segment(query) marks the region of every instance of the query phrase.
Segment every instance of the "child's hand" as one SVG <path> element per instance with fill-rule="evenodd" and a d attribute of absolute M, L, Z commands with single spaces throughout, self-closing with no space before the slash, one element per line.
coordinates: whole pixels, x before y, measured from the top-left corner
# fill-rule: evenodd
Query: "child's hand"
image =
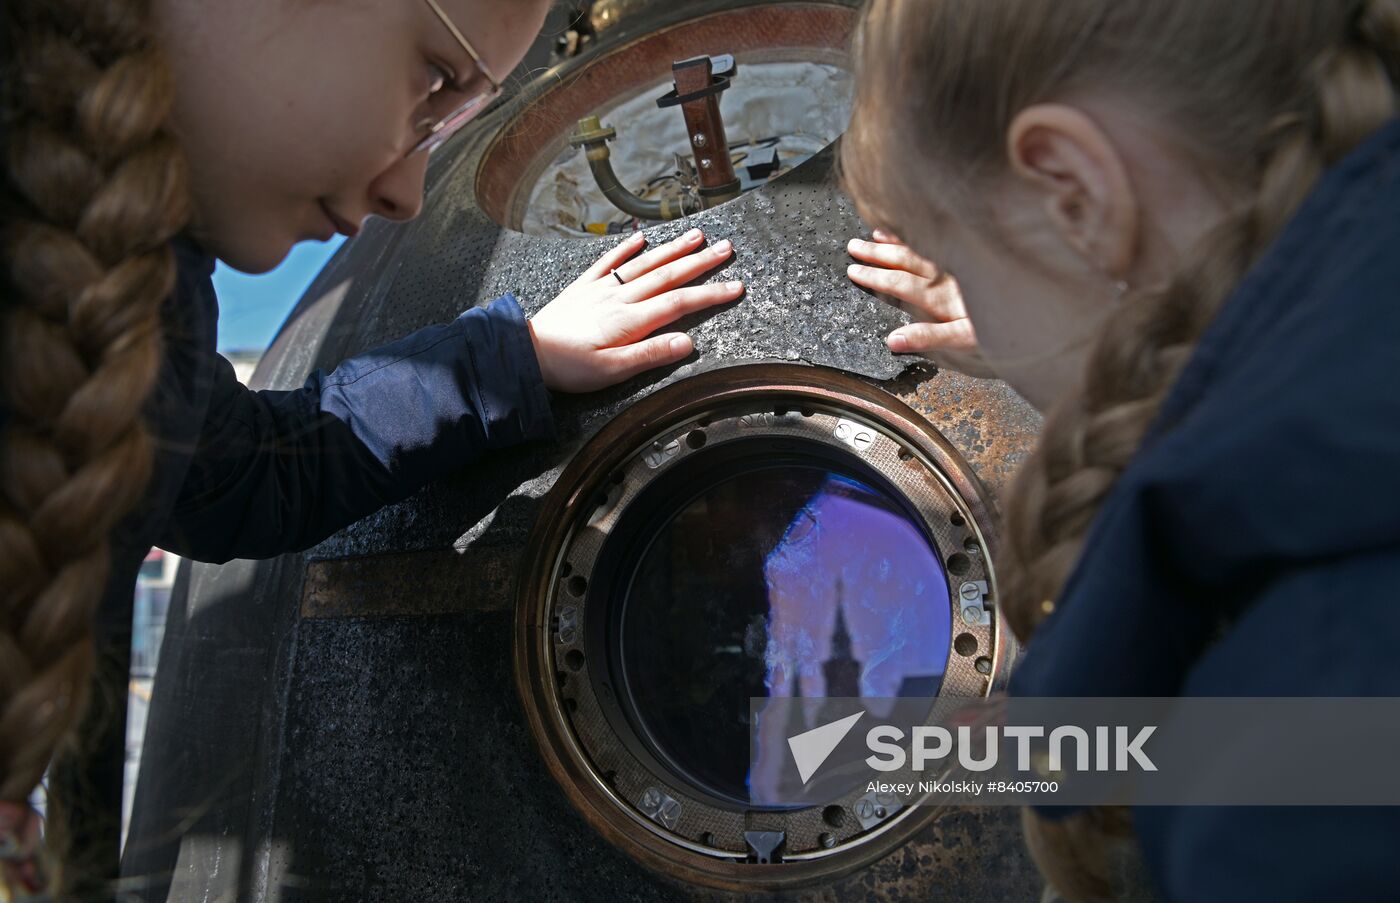
<path fill-rule="evenodd" d="M 683 332 L 645 337 L 687 314 L 738 299 L 744 291 L 744 283 L 735 281 L 681 288 L 727 261 L 734 253 L 728 240 L 703 248 L 704 234 L 698 229 L 632 260 L 645 245 L 645 237 L 638 232 L 601 257 L 594 265 L 528 322 L 545 385 L 552 389 L 567 392 L 587 392 L 615 384 L 644 371 L 680 361 L 693 352 L 693 343 Z M 612 275 L 615 269 L 622 282 Z"/>
<path fill-rule="evenodd" d="M 854 239 L 847 245 L 851 256 L 870 265 L 854 264 L 848 267 L 848 276 L 857 284 L 878 293 L 911 315 L 915 321 L 896 330 L 887 337 L 887 344 L 895 353 L 921 353 L 935 358 L 942 364 L 973 375 L 992 375 L 978 352 L 977 339 L 956 282 L 933 263 L 917 255 L 895 237 L 876 230 L 871 241 Z"/>

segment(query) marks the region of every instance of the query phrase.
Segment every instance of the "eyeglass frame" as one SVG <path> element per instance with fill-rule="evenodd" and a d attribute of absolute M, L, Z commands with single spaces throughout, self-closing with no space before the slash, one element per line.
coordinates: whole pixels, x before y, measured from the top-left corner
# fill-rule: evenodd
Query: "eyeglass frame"
<path fill-rule="evenodd" d="M 421 152 L 431 153 L 443 144 L 462 127 L 502 94 L 503 90 L 502 84 L 490 71 L 477 51 L 447 15 L 436 0 L 425 0 L 429 7 L 471 59 L 489 84 L 488 88 L 469 98 L 452 112 L 431 125 L 426 135 L 404 155 L 410 157 Z"/>

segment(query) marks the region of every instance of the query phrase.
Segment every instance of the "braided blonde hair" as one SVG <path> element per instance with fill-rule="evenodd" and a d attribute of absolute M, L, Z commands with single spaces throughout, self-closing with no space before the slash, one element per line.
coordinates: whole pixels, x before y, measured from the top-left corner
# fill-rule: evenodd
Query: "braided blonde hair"
<path fill-rule="evenodd" d="M 167 65 L 153 37 L 149 0 L 6 0 L 3 97 L 0 101 L 7 144 L 0 252 L 4 259 L 0 385 L 10 418 L 0 438 L 0 585 L 5 588 L 0 620 L 0 801 L 24 803 L 84 711 L 95 656 L 92 624 L 107 581 L 111 530 L 140 502 L 151 473 L 153 449 L 141 415 L 163 357 L 160 307 L 175 285 L 175 261 L 168 243 L 187 223 L 189 203 L 184 162 L 169 126 L 174 89 Z"/>
<path fill-rule="evenodd" d="M 1017 635 L 1028 638 L 1078 561 L 1090 523 L 1138 448 L 1196 342 L 1245 273 L 1290 219 L 1321 173 L 1396 114 L 1400 66 L 1400 0 L 1230 0 L 1063 0 L 1053 4 L 1032 0 L 873 0 L 856 41 L 860 80 L 852 124 L 843 142 L 842 165 L 848 188 L 869 221 L 898 230 L 910 222 L 936 222 L 944 209 L 985 224 L 977 196 L 987 180 L 1005 172 L 1004 140 L 1014 116 L 1026 106 L 1106 85 L 1159 114 L 1203 172 L 1243 200 L 1201 243 L 1167 283 L 1143 287 L 1115 307 L 1093 340 L 1082 386 L 1050 413 L 1037 449 L 1023 468 L 1009 498 L 1001 605 Z M 1051 824 L 1028 813 L 1025 822 L 1032 855 L 1059 891 L 1075 901 L 1106 900 L 1114 894 L 1107 838 L 1131 836 L 1126 812 L 1097 810 Z M 891 147 L 908 148 L 923 166 L 887 158 Z M 939 182 L 937 199 L 928 188 L 929 171 L 960 174 Z"/>

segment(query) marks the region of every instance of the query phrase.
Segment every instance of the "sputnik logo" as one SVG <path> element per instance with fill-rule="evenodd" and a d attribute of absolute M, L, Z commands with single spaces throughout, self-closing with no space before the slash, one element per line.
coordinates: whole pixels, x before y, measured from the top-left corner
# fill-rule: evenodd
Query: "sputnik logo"
<path fill-rule="evenodd" d="M 858 712 L 854 714 L 790 737 L 788 742 L 804 786 L 827 759 L 865 712 Z"/>

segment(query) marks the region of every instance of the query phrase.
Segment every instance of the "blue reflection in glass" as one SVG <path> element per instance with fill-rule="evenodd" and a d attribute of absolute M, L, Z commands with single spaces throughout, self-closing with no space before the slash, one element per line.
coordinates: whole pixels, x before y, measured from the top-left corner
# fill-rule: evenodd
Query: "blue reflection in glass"
<path fill-rule="evenodd" d="M 750 774 L 749 697 L 934 696 L 940 687 L 951 640 L 951 614 L 947 583 L 938 556 L 918 524 L 887 494 L 850 475 L 815 466 L 790 465 L 743 471 L 708 487 L 659 525 L 638 561 L 624 601 L 621 655 L 625 682 L 643 731 L 663 758 L 714 793 L 737 800 L 766 797 L 786 748 L 786 738 L 801 725 L 762 725 Z"/>

